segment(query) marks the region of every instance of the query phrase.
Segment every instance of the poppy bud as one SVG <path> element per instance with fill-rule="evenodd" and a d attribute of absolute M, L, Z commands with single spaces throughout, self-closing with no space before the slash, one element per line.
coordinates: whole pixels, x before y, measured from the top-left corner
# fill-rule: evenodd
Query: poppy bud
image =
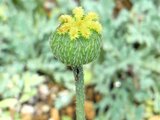
<path fill-rule="evenodd" d="M 50 44 L 53 54 L 62 62 L 68 65 L 74 66 L 78 66 L 89 63 L 96 59 L 99 55 L 100 51 L 101 39 L 101 33 L 102 27 L 100 23 L 98 22 L 98 18 L 97 14 L 93 12 L 89 12 L 89 13 L 85 15 L 84 12 L 84 10 L 80 7 L 78 7 L 73 10 L 73 16 L 65 15 L 60 16 L 59 21 L 60 19 L 61 24 L 53 34 L 51 35 L 50 40 Z"/>

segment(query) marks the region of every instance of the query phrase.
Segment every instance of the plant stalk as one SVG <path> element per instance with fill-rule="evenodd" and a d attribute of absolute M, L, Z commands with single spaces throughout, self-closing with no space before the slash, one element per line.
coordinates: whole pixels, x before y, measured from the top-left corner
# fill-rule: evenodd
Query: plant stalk
<path fill-rule="evenodd" d="M 85 119 L 84 104 L 85 97 L 84 88 L 84 82 L 83 67 L 81 66 L 77 67 L 73 67 L 73 71 L 75 78 L 76 92 L 76 120 L 87 120 Z"/>

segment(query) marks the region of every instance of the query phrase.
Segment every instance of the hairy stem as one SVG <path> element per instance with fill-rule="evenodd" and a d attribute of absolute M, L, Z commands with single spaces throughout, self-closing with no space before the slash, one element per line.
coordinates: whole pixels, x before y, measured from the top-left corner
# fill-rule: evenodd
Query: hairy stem
<path fill-rule="evenodd" d="M 75 77 L 76 91 L 76 120 L 87 120 L 85 119 L 84 104 L 85 95 L 84 92 L 84 82 L 83 67 L 81 66 L 77 67 L 73 67 L 73 72 Z"/>

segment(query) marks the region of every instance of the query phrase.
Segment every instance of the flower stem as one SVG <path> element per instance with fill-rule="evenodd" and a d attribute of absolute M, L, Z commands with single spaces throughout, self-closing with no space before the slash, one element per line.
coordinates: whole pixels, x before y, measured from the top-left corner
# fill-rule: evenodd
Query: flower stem
<path fill-rule="evenodd" d="M 85 95 L 84 92 L 84 82 L 83 67 L 81 66 L 77 67 L 73 67 L 73 71 L 75 78 L 76 92 L 76 120 L 87 120 L 85 119 L 84 104 Z"/>

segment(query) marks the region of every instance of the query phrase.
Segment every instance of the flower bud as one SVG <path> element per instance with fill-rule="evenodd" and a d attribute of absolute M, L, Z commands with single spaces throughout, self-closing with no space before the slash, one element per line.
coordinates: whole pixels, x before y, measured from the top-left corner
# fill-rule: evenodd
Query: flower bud
<path fill-rule="evenodd" d="M 60 16 L 61 25 L 59 26 L 55 32 L 51 35 L 50 40 L 50 45 L 53 53 L 59 60 L 68 65 L 74 66 L 78 66 L 89 63 L 96 59 L 99 55 L 100 51 L 101 39 L 101 33 L 102 27 L 100 23 L 97 20 L 98 17 L 96 13 L 92 12 L 88 14 L 86 14 L 85 16 L 84 11 L 81 7 L 78 7 L 73 10 L 73 16 L 65 15 Z"/>

